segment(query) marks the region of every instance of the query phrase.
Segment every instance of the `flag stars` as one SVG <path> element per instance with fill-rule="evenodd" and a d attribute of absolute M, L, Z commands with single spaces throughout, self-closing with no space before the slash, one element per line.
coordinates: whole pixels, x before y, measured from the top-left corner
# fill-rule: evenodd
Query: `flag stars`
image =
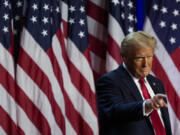
<path fill-rule="evenodd" d="M 3 4 L 6 6 L 4 7 L 8 7 L 9 4 L 8 1 L 5 0 Z"/>
<path fill-rule="evenodd" d="M 32 7 L 34 10 L 34 11 L 38 9 L 38 8 L 37 4 L 34 3 Z"/>
<path fill-rule="evenodd" d="M 158 5 L 156 4 L 154 4 L 153 8 L 156 12 L 158 9 Z"/>
<path fill-rule="evenodd" d="M 31 20 L 33 23 L 37 22 L 37 18 L 38 17 L 32 16 Z"/>
<path fill-rule="evenodd" d="M 44 24 L 47 24 L 49 22 L 47 17 L 44 17 L 42 20 Z"/>
<path fill-rule="evenodd" d="M 124 1 L 121 1 L 121 4 L 123 8 L 124 6 Z"/>
<path fill-rule="evenodd" d="M 130 0 L 128 4 L 129 8 L 133 8 L 133 4 Z"/>
<path fill-rule="evenodd" d="M 3 17 L 5 21 L 9 19 L 9 18 L 8 14 L 4 14 L 4 16 Z"/>
<path fill-rule="evenodd" d="M 69 22 L 71 25 L 75 23 L 74 19 L 72 17 L 71 19 L 70 17 Z"/>
<path fill-rule="evenodd" d="M 56 9 L 57 14 L 58 13 L 60 13 L 60 8 L 58 6 Z"/>
<path fill-rule="evenodd" d="M 44 7 L 43 7 L 45 11 L 49 10 L 49 5 L 47 4 L 45 4 Z"/>
<path fill-rule="evenodd" d="M 128 18 L 130 22 L 134 20 L 133 15 L 131 14 L 129 14 Z"/>
<path fill-rule="evenodd" d="M 80 19 L 79 24 L 82 25 L 80 26 L 85 25 L 84 20 L 85 19 Z"/>
<path fill-rule="evenodd" d="M 17 7 L 22 7 L 22 3 L 23 2 L 19 1 L 16 3 Z"/>
<path fill-rule="evenodd" d="M 119 0 L 112 0 L 112 2 L 115 6 L 119 4 Z"/>
<path fill-rule="evenodd" d="M 166 22 L 162 21 L 161 21 L 159 25 L 160 25 L 161 28 L 166 27 Z"/>
<path fill-rule="evenodd" d="M 70 9 L 71 14 L 72 13 L 76 10 L 74 6 L 70 6 L 69 11 Z"/>
<path fill-rule="evenodd" d="M 123 12 L 121 15 L 122 19 L 125 19 L 125 16 Z"/>
<path fill-rule="evenodd" d="M 177 30 L 177 24 L 173 23 L 172 24 L 171 26 L 172 30 Z"/>
<path fill-rule="evenodd" d="M 172 44 L 176 43 L 176 39 L 173 37 L 172 36 L 169 40 L 171 44 Z"/>
<path fill-rule="evenodd" d="M 82 5 L 80 8 L 80 12 L 82 13 L 85 12 L 85 9 Z"/>
<path fill-rule="evenodd" d="M 45 36 L 49 35 L 47 33 L 47 30 L 43 30 L 41 34 L 45 37 Z"/>
<path fill-rule="evenodd" d="M 81 38 L 85 37 L 84 32 L 80 31 L 78 35 L 79 35 L 80 39 Z"/>
<path fill-rule="evenodd" d="M 179 15 L 179 11 L 175 9 L 173 12 L 174 17 L 175 16 L 178 16 Z"/>
<path fill-rule="evenodd" d="M 129 33 L 135 32 L 134 31 L 133 27 L 129 27 L 128 30 Z"/>
<path fill-rule="evenodd" d="M 3 30 L 4 33 L 10 32 L 8 30 L 8 27 L 4 26 L 2 30 Z"/>
<path fill-rule="evenodd" d="M 167 8 L 166 7 L 162 7 L 162 9 L 161 10 L 163 14 L 167 13 Z"/>

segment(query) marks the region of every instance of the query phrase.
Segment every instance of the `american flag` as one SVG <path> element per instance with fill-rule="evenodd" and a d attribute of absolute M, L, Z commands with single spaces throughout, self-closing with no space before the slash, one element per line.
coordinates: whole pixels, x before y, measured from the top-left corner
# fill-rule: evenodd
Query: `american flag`
<path fill-rule="evenodd" d="M 122 61 L 119 54 L 120 44 L 125 35 L 131 32 L 138 30 L 138 23 L 141 21 L 136 18 L 138 8 L 137 1 L 144 2 L 146 8 L 140 11 L 147 11 L 148 18 L 145 21 L 144 30 L 153 35 L 158 39 L 158 46 L 155 55 L 153 70 L 153 74 L 161 79 L 164 83 L 168 97 L 170 117 L 172 126 L 173 135 L 179 135 L 180 131 L 180 119 L 179 98 L 180 92 L 179 77 L 180 61 L 178 61 L 178 57 L 180 50 L 178 38 L 180 15 L 180 0 L 158 0 L 147 1 L 141 0 L 78 0 L 46 0 L 40 1 L 34 0 L 13 0 L 13 4 L 8 0 L 1 0 L 0 9 L 0 31 L 0 71 L 1 75 L 0 80 L 0 134 L 5 135 L 20 134 L 39 135 L 57 135 L 74 135 L 78 134 L 87 135 L 98 135 L 98 128 L 94 81 L 101 75 L 118 67 Z M 16 22 L 22 14 L 22 6 L 24 9 L 24 26 L 21 35 L 20 52 L 19 49 L 17 32 L 21 31 L 21 28 L 17 29 L 20 25 Z M 14 64 L 13 52 L 18 53 L 18 62 Z M 14 46 L 11 24 L 14 23 L 15 51 Z M 12 10 L 11 5 L 16 6 L 16 8 Z M 13 22 L 11 19 L 13 13 Z"/>
<path fill-rule="evenodd" d="M 1 115 L 0 122 L 0 134 L 3 134 L 1 135 L 16 133 L 21 135 L 23 132 L 16 123 L 17 123 L 16 110 L 16 104 L 14 101 L 16 96 L 15 87 L 15 71 L 14 66 L 15 68 L 14 61 L 14 44 L 13 35 L 12 30 L 13 32 L 12 17 L 12 5 L 11 1 L 7 0 L 3 0 L 5 1 L 1 1 L 0 8 L 0 76 L 1 74 L 0 81 L 0 117 Z"/>
<path fill-rule="evenodd" d="M 44 1 L 30 0 L 24 2 L 27 4 L 23 4 L 23 1 L 17 0 L 16 8 L 22 7 L 25 8 L 24 25 L 21 34 L 21 40 L 19 50 L 17 63 L 14 67 L 13 57 L 11 52 L 13 45 L 11 27 L 10 12 L 13 11 L 13 15 L 16 15 L 17 10 L 12 10 L 10 2 L 7 0 L 3 0 L 3 5 L 1 5 L 1 26 L 0 47 L 1 62 L 0 69 L 1 75 L 0 84 L 1 99 L 0 114 L 2 117 L 0 120 L 0 134 L 5 135 L 23 134 L 30 135 L 82 135 L 86 134 L 91 135 L 96 135 L 99 133 L 98 128 L 95 91 L 93 73 L 91 67 L 87 26 L 86 5 L 85 1 L 76 1 L 70 0 L 66 1 L 54 0 L 42 0 Z M 14 24 L 16 20 L 19 16 L 14 17 Z"/>
<path fill-rule="evenodd" d="M 157 40 L 157 48 L 155 52 L 154 64 L 153 71 L 154 75 L 161 79 L 164 83 L 166 91 L 168 97 L 169 107 L 169 111 L 173 135 L 179 135 L 180 133 L 180 78 L 180 62 L 179 58 L 180 54 L 180 42 L 179 38 L 180 32 L 180 0 L 163 0 L 155 1 L 157 0 L 153 0 L 148 4 L 147 9 L 148 7 L 147 16 L 148 16 L 145 21 L 145 23 L 144 30 L 151 34 L 155 36 Z"/>

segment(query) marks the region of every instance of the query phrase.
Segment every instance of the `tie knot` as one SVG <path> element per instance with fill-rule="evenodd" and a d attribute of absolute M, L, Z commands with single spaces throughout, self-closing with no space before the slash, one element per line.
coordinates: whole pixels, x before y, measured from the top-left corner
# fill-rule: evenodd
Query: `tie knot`
<path fill-rule="evenodd" d="M 144 84 L 144 78 L 140 78 L 139 81 L 140 84 Z"/>

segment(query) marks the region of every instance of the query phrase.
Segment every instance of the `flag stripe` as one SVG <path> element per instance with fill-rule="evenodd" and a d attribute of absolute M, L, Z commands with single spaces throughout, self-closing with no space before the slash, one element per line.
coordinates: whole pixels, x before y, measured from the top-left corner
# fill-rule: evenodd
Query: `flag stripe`
<path fill-rule="evenodd" d="M 54 54 L 55 54 L 58 61 L 58 63 L 62 73 L 63 80 L 66 80 L 63 83 L 65 89 L 69 97 L 77 111 L 78 111 L 86 122 L 90 125 L 91 129 L 93 129 L 95 133 L 95 135 L 98 131 L 97 125 L 96 116 L 92 111 L 92 109 L 87 102 L 78 91 L 74 86 L 71 81 L 71 78 L 69 74 L 68 70 L 66 66 L 66 62 L 64 60 L 64 55 L 62 53 L 64 52 L 60 46 L 57 38 L 54 38 L 53 48 Z M 78 105 L 76 101 L 78 96 L 79 104 L 80 105 Z M 74 45 L 72 43 L 71 49 L 74 49 Z M 80 108 L 83 107 L 87 108 L 84 110 L 86 111 L 81 111 L 85 109 Z M 78 56 L 74 56 L 72 57 L 79 58 Z M 87 72 L 88 71 L 88 67 L 87 66 L 86 70 L 87 68 Z M 84 60 L 81 60 L 81 62 L 84 61 L 86 63 Z M 81 105 L 83 105 L 84 106 L 79 106 Z M 81 73 L 84 71 L 80 70 L 82 71 Z M 71 89 L 71 91 L 68 90 Z M 73 52 L 72 54 L 74 54 Z M 78 64 L 77 62 L 76 64 Z M 93 126 L 92 124 L 93 122 Z M 82 56 L 81 57 L 82 59 Z M 72 63 L 72 60 L 71 61 Z"/>
<path fill-rule="evenodd" d="M 99 57 L 104 60 L 105 60 L 106 52 L 107 47 L 105 43 L 99 40 L 95 37 L 91 35 L 89 35 L 89 42 L 90 46 L 89 46 L 91 51 L 94 53 Z"/>
<path fill-rule="evenodd" d="M 14 122 L 13 120 L 12 122 L 12 120 L 3 108 L 0 106 L 0 111 L 1 117 L 0 121 L 1 125 L 4 130 L 5 132 L 6 130 L 6 133 L 10 135 L 10 134 L 17 135 L 25 135 L 25 133 L 18 127 L 17 126 Z M 2 90 L 2 88 L 0 85 L 0 90 Z"/>
<path fill-rule="evenodd" d="M 114 41 L 110 35 L 108 35 L 108 48 L 107 46 L 108 50 L 107 49 L 108 53 L 112 56 L 110 57 L 113 57 L 114 61 L 115 59 L 117 63 L 120 64 L 122 61 L 120 57 L 120 53 L 114 53 L 114 52 L 118 50 L 120 52 L 120 48 L 118 44 Z"/>
<path fill-rule="evenodd" d="M 65 121 L 61 111 L 55 100 L 53 96 L 51 85 L 45 74 L 39 68 L 33 61 L 26 53 L 21 47 L 20 50 L 20 57 L 22 57 L 22 59 L 17 63 L 19 64 L 18 69 L 18 79 L 19 77 L 18 83 L 25 91 L 28 96 L 41 111 L 48 121 L 48 123 L 53 123 L 55 129 L 54 129 L 51 127 L 52 130 L 50 131 L 55 132 L 63 134 L 59 131 L 58 132 L 58 127 L 55 127 L 56 123 L 55 122 L 56 121 L 58 125 L 61 129 L 64 135 L 65 133 Z M 40 98 L 43 101 L 45 106 L 41 105 L 41 102 L 39 102 Z M 25 77 L 26 83 L 30 84 L 28 86 L 28 87 L 25 85 L 24 79 Z M 46 111 L 47 107 L 49 111 L 47 113 Z M 24 77 L 22 80 L 20 79 L 23 77 Z M 26 63 L 22 62 L 25 61 L 26 61 Z M 28 67 L 31 66 L 31 69 Z M 34 96 L 34 95 L 38 95 L 39 96 Z M 43 77 L 43 81 L 41 78 Z M 50 111 L 51 109 L 52 111 L 52 112 Z M 34 82 L 31 81 L 33 80 Z M 35 93 L 33 94 L 30 93 Z"/>
<path fill-rule="evenodd" d="M 176 66 L 176 67 L 180 73 L 180 62 L 179 58 L 176 57 L 179 56 L 180 52 L 180 48 L 176 49 L 171 55 L 171 57 Z"/>
<path fill-rule="evenodd" d="M 147 19 L 146 22 L 148 26 L 149 27 L 144 28 L 146 29 L 144 30 L 149 32 L 149 34 L 154 35 L 157 40 L 158 46 L 155 51 L 155 55 L 156 55 L 164 70 L 168 77 L 170 82 L 178 94 L 179 95 L 180 95 L 180 91 L 178 91 L 180 88 L 179 82 L 180 78 L 180 75 L 178 71 L 171 58 L 167 53 L 158 37 L 156 36 L 155 32 L 154 32 L 151 24 L 149 19 Z M 172 74 L 176 74 L 176 76 L 172 76 Z"/>
<path fill-rule="evenodd" d="M 173 130 L 173 135 L 179 135 L 180 129 L 180 123 L 179 119 L 176 118 L 176 115 L 173 110 L 174 110 L 169 103 L 168 108 L 169 108 L 169 112 L 170 116 L 173 116 L 169 119 L 171 120 L 171 125 L 177 125 L 175 126 L 171 126 L 172 132 Z"/>
<path fill-rule="evenodd" d="M 108 23 L 107 18 L 108 20 L 107 16 L 108 17 L 107 13 L 108 14 L 107 12 L 98 6 L 93 3 L 89 1 L 88 0 L 87 5 L 88 9 L 91 9 L 89 10 L 87 10 L 87 15 L 94 19 L 103 25 L 104 25 L 105 28 L 107 25 L 107 21 Z"/>
<path fill-rule="evenodd" d="M 0 125 L 0 134 L 3 135 L 8 135 L 6 133 Z"/>
<path fill-rule="evenodd" d="M 166 89 L 166 93 L 168 97 L 169 102 L 171 105 L 176 114 L 177 117 L 180 121 L 180 109 L 179 109 L 176 107 L 179 103 L 180 105 L 180 99 L 178 95 L 170 82 L 167 75 L 166 74 L 162 66 L 159 62 L 157 58 L 155 57 L 154 59 L 154 63 L 152 64 L 157 65 L 152 68 L 154 69 L 152 69 L 155 75 L 162 80 L 165 85 Z"/>
<path fill-rule="evenodd" d="M 63 36 L 61 31 L 60 31 L 58 32 L 57 33 L 57 37 L 60 43 L 60 45 L 57 44 L 59 44 L 58 41 L 55 40 L 56 42 L 54 46 L 54 50 L 56 50 L 58 48 L 63 51 L 58 51 L 58 52 L 62 52 L 62 54 L 64 61 L 66 64 L 67 65 L 69 64 L 71 68 L 69 68 L 69 72 L 71 77 L 72 82 L 84 97 L 88 102 L 91 106 L 95 114 L 97 114 L 96 107 L 95 99 L 91 99 L 96 96 L 95 95 L 92 90 L 93 89 L 95 88 L 93 88 L 91 89 L 89 85 L 89 84 L 81 73 L 83 72 L 79 72 L 77 68 L 72 64 L 74 63 L 71 63 L 67 57 L 69 57 L 64 53 L 66 52 L 65 47 L 64 41 L 61 39 L 63 39 L 62 36 Z M 78 80 L 77 77 L 78 75 L 80 79 L 81 78 L 82 83 L 80 83 L 76 80 Z M 89 98 L 89 95 L 92 95 L 92 98 Z M 82 84 L 83 83 L 84 87 L 83 89 Z M 58 47 L 61 46 L 61 49 Z M 86 76 L 87 80 L 89 79 Z M 80 86 L 79 86 L 80 84 L 82 85 Z M 86 91 L 83 90 L 86 89 Z M 57 54 L 59 53 L 55 53 Z M 88 69 L 87 67 L 86 69 Z M 56 46 L 57 45 L 59 46 Z M 92 85 L 93 87 L 93 84 Z"/>
<path fill-rule="evenodd" d="M 50 48 L 48 52 L 50 58 L 53 63 L 53 68 L 56 76 L 58 80 L 61 87 L 62 93 L 63 93 L 66 105 L 66 114 L 68 118 L 71 123 L 71 124 L 74 128 L 76 130 L 77 134 L 79 134 L 83 131 L 80 131 L 80 129 L 78 121 L 82 121 L 80 122 L 82 127 L 86 127 L 85 129 L 83 128 L 83 130 L 87 130 L 85 131 L 92 134 L 92 132 L 87 123 L 84 122 L 82 118 L 79 114 L 75 109 L 66 92 L 63 86 L 64 85 L 63 82 L 62 74 L 61 70 L 58 65 L 58 63 L 55 56 L 54 55 L 52 50 Z M 73 113 L 73 118 L 72 116 Z M 74 122 L 75 121 L 77 122 Z"/>
<path fill-rule="evenodd" d="M 0 42 L 0 65 L 1 63 L 3 67 L 6 68 L 6 69 L 13 78 L 14 78 L 14 61 L 12 56 L 10 52 L 9 54 L 9 50 L 8 52 Z"/>
<path fill-rule="evenodd" d="M 23 96 L 19 95 L 18 90 L 19 89 L 15 90 L 14 85 L 7 85 L 10 84 L 15 84 L 14 80 L 13 79 L 0 64 L 0 68 L 1 76 L 0 82 L 4 88 L 9 94 L 3 94 L 5 95 L 9 95 L 7 99 L 6 100 L 7 100 L 9 101 L 7 102 L 3 102 L 6 104 L 2 104 L 3 108 L 8 112 L 10 117 L 12 118 L 14 122 L 18 121 L 19 125 L 26 134 L 29 135 L 31 134 L 34 133 L 38 135 L 39 133 L 40 132 L 36 130 L 31 122 L 29 122 L 29 119 L 30 118 L 31 119 L 32 118 L 31 115 L 28 115 L 28 119 L 24 114 L 23 111 L 21 111 L 20 107 L 16 107 L 16 102 L 15 104 L 13 101 L 13 100 L 14 99 L 17 103 L 18 104 L 20 105 L 20 102 L 22 102 L 27 106 L 21 106 L 22 110 L 23 108 L 23 107 L 27 109 L 26 107 L 32 107 L 30 106 L 29 106 L 28 101 L 27 103 L 25 99 L 23 102 L 24 97 Z M 10 107 L 14 107 L 13 106 L 17 108 L 18 111 L 16 111 L 20 114 L 17 115 L 18 116 L 20 115 L 21 117 L 16 120 L 16 113 L 17 112 L 15 112 L 13 113 L 8 111 L 12 110 L 9 107 L 9 109 L 6 107 L 8 103 L 10 104 L 11 102 L 12 106 Z M 19 123 L 19 121 L 22 117 L 23 121 L 24 122 L 30 127 L 27 127 L 31 129 L 31 133 L 29 134 L 27 128 L 23 128 L 25 127 L 25 124 L 23 123 Z M 3 98 L 5 98 L 8 96 L 3 96 Z M 18 99 L 19 96 L 22 98 L 20 99 Z M 34 113 L 36 113 L 36 110 L 34 110 Z M 1 91 L 1 93 L 3 92 L 5 91 Z M 9 100 L 8 100 L 9 98 L 10 99 L 12 100 Z M 7 80 L 8 82 L 8 83 L 6 82 Z M 2 93 L 1 95 L 3 95 Z M 15 111 L 15 109 L 13 110 Z M 40 116 L 39 118 L 41 118 Z M 7 78 L 9 79 L 6 79 Z M 11 98 L 13 98 L 13 99 L 12 99 Z"/>
<path fill-rule="evenodd" d="M 89 16 L 87 16 L 88 23 L 87 21 L 88 25 L 88 33 L 95 37 L 101 41 L 105 43 L 107 42 L 107 39 L 104 37 L 107 37 L 107 30 L 103 25 L 98 22 L 93 18 L 92 18 Z M 93 30 L 92 28 L 93 26 Z"/>

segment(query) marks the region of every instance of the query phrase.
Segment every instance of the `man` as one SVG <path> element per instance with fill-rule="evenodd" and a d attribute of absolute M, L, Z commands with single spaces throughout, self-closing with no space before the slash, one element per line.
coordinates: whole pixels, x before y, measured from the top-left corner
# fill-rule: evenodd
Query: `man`
<path fill-rule="evenodd" d="M 98 81 L 96 85 L 98 105 L 100 125 L 100 134 L 103 135 L 172 135 L 170 125 L 169 117 L 167 108 L 166 99 L 164 88 L 162 82 L 158 79 L 149 74 L 151 72 L 152 64 L 153 60 L 154 50 L 156 46 L 156 41 L 153 37 L 146 33 L 142 31 L 138 31 L 130 34 L 125 37 L 121 44 L 120 54 L 123 60 L 123 64 L 119 66 L 116 70 L 102 76 Z"/>

